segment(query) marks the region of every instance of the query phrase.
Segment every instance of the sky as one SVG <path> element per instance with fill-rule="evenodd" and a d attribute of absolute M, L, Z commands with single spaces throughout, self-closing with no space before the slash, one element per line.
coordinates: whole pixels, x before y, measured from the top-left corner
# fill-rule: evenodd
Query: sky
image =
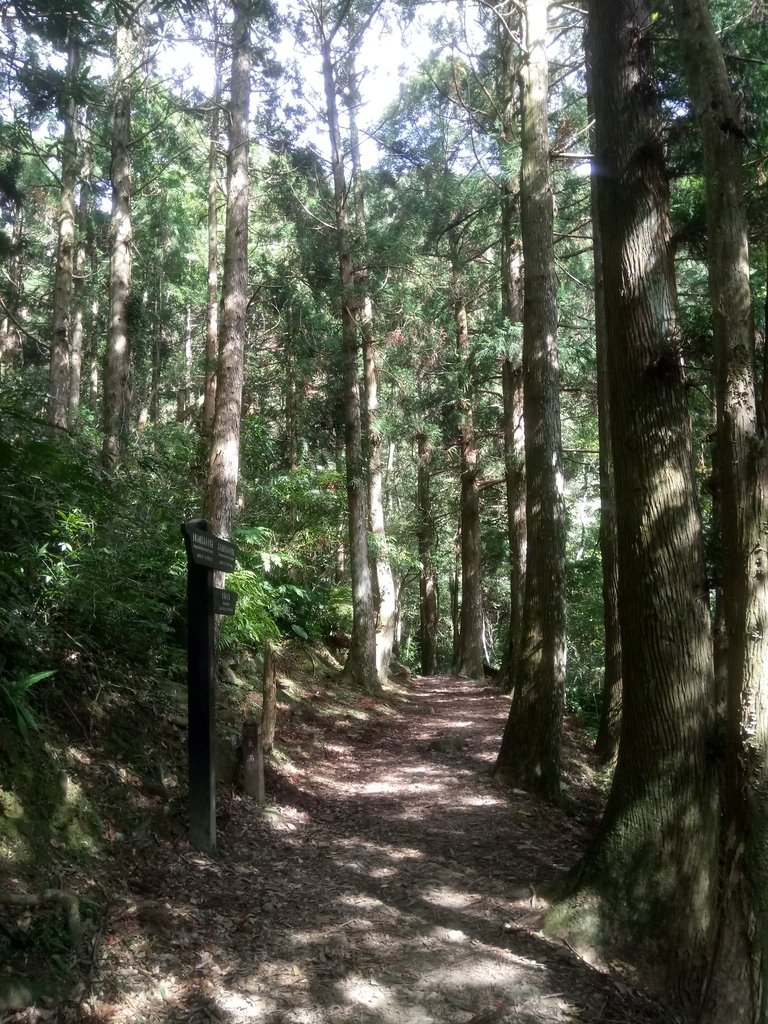
<path fill-rule="evenodd" d="M 385 29 L 379 21 L 373 23 L 364 38 L 359 64 L 368 70 L 361 83 L 362 104 L 358 112 L 358 125 L 361 135 L 361 156 L 364 166 L 371 166 L 380 158 L 376 145 L 366 134 L 366 128 L 378 124 L 386 108 L 397 98 L 401 82 L 415 73 L 431 47 L 428 25 L 434 14 L 420 16 L 409 28 L 405 38 L 397 24 Z M 203 94 L 211 95 L 213 88 L 213 61 L 192 44 L 177 42 L 162 49 L 159 55 L 160 74 L 169 74 L 188 68 L 187 86 L 199 88 Z M 323 89 L 319 54 L 302 54 L 291 34 L 285 31 L 275 45 L 275 51 L 279 60 L 287 64 L 294 60 L 299 61 L 301 78 L 310 106 L 317 110 L 324 109 Z M 312 127 L 307 131 L 305 141 L 311 143 L 325 156 L 328 149 L 327 129 L 319 116 L 311 118 Z M 295 0 L 278 0 L 278 8 L 283 12 L 297 7 Z"/>

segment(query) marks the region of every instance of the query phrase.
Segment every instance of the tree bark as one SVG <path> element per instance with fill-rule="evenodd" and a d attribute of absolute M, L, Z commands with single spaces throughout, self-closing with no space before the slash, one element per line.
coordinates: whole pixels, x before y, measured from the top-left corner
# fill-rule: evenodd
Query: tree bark
<path fill-rule="evenodd" d="M 510 580 L 510 608 L 506 646 L 497 682 L 503 692 L 513 692 L 520 653 L 527 550 L 525 471 L 525 443 L 522 366 L 519 353 L 507 355 L 502 364 L 505 469 Z M 523 311 L 523 282 L 522 249 L 514 234 L 514 197 L 508 184 L 504 190 L 502 216 L 502 306 L 509 325 L 521 323 Z"/>
<path fill-rule="evenodd" d="M 652 64 L 652 10 L 648 0 L 590 0 L 596 126 L 596 191 L 603 257 L 612 451 L 615 469 L 619 581 L 619 607 L 623 663 L 623 711 L 617 764 L 605 814 L 595 840 L 569 881 L 573 892 L 550 916 L 550 927 L 565 927 L 578 941 L 604 949 L 618 949 L 647 964 L 678 1001 L 696 1006 L 700 1000 L 711 936 L 714 886 L 717 875 L 718 812 L 714 769 L 708 751 L 712 733 L 714 687 L 707 584 L 692 458 L 691 432 L 676 318 L 676 297 L 658 97 Z"/>
<path fill-rule="evenodd" d="M 368 545 L 368 495 L 363 456 L 356 320 L 356 303 L 354 295 L 352 257 L 348 223 L 347 194 L 338 117 L 337 88 L 331 42 L 341 26 L 338 21 L 329 32 L 320 24 L 322 64 L 334 189 L 334 207 L 341 301 L 341 321 L 344 392 L 346 470 L 350 569 L 352 578 L 353 608 L 352 642 L 344 670 L 344 679 L 364 691 L 379 692 L 380 685 L 377 673 L 375 623 Z"/>
<path fill-rule="evenodd" d="M 7 299 L 5 299 L 5 313 L 0 324 L 0 377 L 5 380 L 8 375 L 13 373 L 16 365 L 22 363 L 23 355 L 20 334 L 16 323 L 15 316 L 21 304 L 21 288 L 23 272 L 22 259 L 24 231 L 24 213 L 22 203 L 14 203 L 11 236 L 12 243 L 9 258 Z"/>
<path fill-rule="evenodd" d="M 673 0 L 694 112 L 703 137 L 710 291 L 716 364 L 717 478 L 722 541 L 721 581 L 726 645 L 727 689 L 726 756 L 723 800 L 725 831 L 721 854 L 725 874 L 720 889 L 719 926 L 716 967 L 705 1020 L 737 1024 L 768 1021 L 768 688 L 768 555 L 765 536 L 768 471 L 764 431 L 758 403 L 752 296 L 750 288 L 748 230 L 742 187 L 744 132 L 719 41 L 705 0 Z"/>
<path fill-rule="evenodd" d="M 208 467 L 208 477 L 205 512 L 215 534 L 229 536 L 235 519 L 239 468 L 240 425 L 242 402 L 248 297 L 249 121 L 251 74 L 250 49 L 250 28 L 251 6 L 249 0 L 233 0 L 232 45 L 232 66 L 229 111 L 229 145 L 227 159 L 227 204 L 222 288 L 222 312 L 219 344 L 214 423 Z"/>
<path fill-rule="evenodd" d="M 599 542 L 601 555 L 604 641 L 604 665 L 600 715 L 595 747 L 596 757 L 603 766 L 613 763 L 617 753 L 620 733 L 622 692 L 621 639 L 618 612 L 618 564 L 614 474 L 610 443 L 610 413 L 607 356 L 608 339 L 606 334 L 603 259 L 595 180 L 591 178 L 591 206 L 594 274 L 595 332 L 600 499 Z M 588 90 L 588 111 L 593 122 L 591 34 L 587 33 L 585 40 Z M 591 143 L 594 150 L 594 129 Z"/>
<path fill-rule="evenodd" d="M 434 675 L 437 669 L 437 633 L 438 627 L 437 604 L 437 580 L 433 565 L 434 527 L 432 516 L 430 464 L 431 460 L 431 450 L 427 434 L 420 433 L 417 440 L 418 450 L 417 483 L 418 547 L 421 566 L 419 583 L 420 603 L 420 632 L 421 674 L 427 676 Z"/>
<path fill-rule="evenodd" d="M 458 435 L 460 459 L 460 521 L 461 595 L 457 672 L 473 679 L 482 679 L 484 675 L 483 610 L 479 484 L 479 455 L 474 426 L 473 385 L 470 379 L 469 336 L 467 308 L 460 281 L 457 244 L 452 241 L 452 279 L 457 353 L 462 372 L 462 390 L 458 402 L 459 426 Z"/>
<path fill-rule="evenodd" d="M 130 150 L 131 130 L 132 80 L 136 50 L 132 23 L 126 22 L 117 25 L 115 41 L 114 102 L 111 148 L 111 181 L 112 185 L 111 248 L 109 291 L 109 321 L 106 358 L 104 370 L 104 436 L 102 450 L 102 464 L 109 473 L 117 467 L 128 433 L 131 402 L 129 384 L 131 354 L 128 326 L 128 312 L 132 272 L 131 173 Z"/>
<path fill-rule="evenodd" d="M 53 319 L 49 372 L 48 421 L 55 426 L 66 429 L 69 421 L 70 383 L 70 347 L 72 320 L 72 299 L 75 257 L 75 191 L 79 169 L 78 163 L 76 83 L 80 64 L 80 41 L 74 35 L 68 40 L 66 80 L 68 96 L 62 105 L 63 135 L 61 153 L 61 169 L 57 252 L 54 278 Z"/>
<path fill-rule="evenodd" d="M 209 144 L 208 179 L 208 218 L 207 222 L 208 236 L 207 309 L 205 351 L 205 378 L 201 430 L 203 437 L 210 438 L 213 434 L 216 400 L 216 378 L 218 346 L 218 227 L 219 155 L 220 109 L 221 99 L 221 48 L 219 38 L 218 7 L 213 5 L 214 59 L 214 83 Z"/>
<path fill-rule="evenodd" d="M 561 457 L 556 289 L 553 238 L 553 203 L 549 156 L 547 107 L 548 101 L 547 0 L 527 0 L 525 9 L 526 59 L 523 69 L 522 118 L 521 224 L 525 266 L 523 329 L 523 381 L 525 436 L 527 563 L 519 662 L 513 701 L 494 771 L 499 778 L 555 800 L 559 794 L 559 769 L 565 678 L 565 538 L 563 481 Z"/>
<path fill-rule="evenodd" d="M 519 178 L 516 164 L 519 134 L 517 125 L 520 65 L 519 49 L 515 41 L 520 33 L 520 12 L 511 6 L 506 13 L 499 12 L 497 26 L 501 71 L 498 82 L 499 101 L 502 112 L 501 150 L 503 178 L 501 202 L 502 262 L 501 284 L 502 306 L 510 337 L 507 352 L 502 364 L 505 470 L 510 587 L 510 608 L 506 644 L 497 682 L 503 692 L 513 692 L 519 660 L 527 549 L 524 426 L 521 351 L 517 330 L 523 319 L 523 254 L 516 227 Z"/>
<path fill-rule="evenodd" d="M 363 419 L 365 426 L 365 443 L 368 459 L 368 501 L 373 549 L 371 553 L 371 569 L 375 584 L 376 641 L 376 670 L 380 685 L 387 683 L 396 625 L 396 589 L 388 552 L 384 510 L 381 459 L 381 434 L 378 421 L 378 387 L 377 346 L 371 296 L 365 293 L 359 302 L 358 311 L 363 353 L 365 407 Z M 350 130 L 350 142 L 357 234 L 363 248 L 367 239 L 367 221 L 356 111 L 359 101 L 354 53 L 349 55 L 347 71 L 348 85 L 347 102 Z M 360 267 L 356 275 L 362 285 L 367 285 L 367 267 Z M 354 19 L 350 18 L 350 34 L 354 35 Z"/>
<path fill-rule="evenodd" d="M 275 651 L 270 641 L 265 641 L 263 658 L 262 697 L 262 739 L 264 752 L 268 753 L 273 749 L 275 737 L 277 712 L 277 689 L 275 655 Z"/>
<path fill-rule="evenodd" d="M 85 328 L 84 306 L 85 298 L 85 275 L 90 241 L 89 222 L 91 191 L 92 159 L 90 146 L 86 144 L 83 149 L 83 164 L 76 218 L 76 243 L 72 303 L 72 328 L 70 346 L 70 367 L 68 421 L 70 428 L 76 423 L 79 415 Z"/>

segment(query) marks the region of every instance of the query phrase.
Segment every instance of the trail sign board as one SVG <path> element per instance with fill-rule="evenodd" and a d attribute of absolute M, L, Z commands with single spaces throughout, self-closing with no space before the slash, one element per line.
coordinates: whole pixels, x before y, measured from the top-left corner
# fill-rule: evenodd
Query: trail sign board
<path fill-rule="evenodd" d="M 212 592 L 213 604 L 213 611 L 216 614 L 229 615 L 234 615 L 238 596 L 236 592 L 217 588 L 213 588 Z"/>
<path fill-rule="evenodd" d="M 196 527 L 191 527 L 189 531 L 189 543 L 192 560 L 196 565 L 226 572 L 230 572 L 234 569 L 237 550 L 236 545 L 222 538 L 203 531 Z"/>
<path fill-rule="evenodd" d="M 187 558 L 187 584 L 188 732 L 189 794 L 189 842 L 197 849 L 212 853 L 216 844 L 215 799 L 215 651 L 214 614 L 234 614 L 237 594 L 213 587 L 213 570 L 230 571 L 235 567 L 236 545 L 213 534 L 207 520 L 197 519 L 183 523 L 181 529 L 185 542 Z"/>

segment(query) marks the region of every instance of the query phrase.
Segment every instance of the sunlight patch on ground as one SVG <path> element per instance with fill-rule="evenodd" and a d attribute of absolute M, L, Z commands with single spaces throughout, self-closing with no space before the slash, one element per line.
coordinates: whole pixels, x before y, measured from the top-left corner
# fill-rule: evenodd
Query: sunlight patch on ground
<path fill-rule="evenodd" d="M 390 782 L 380 782 L 370 783 L 361 789 L 363 793 L 386 793 L 391 794 L 400 793 L 400 794 L 412 791 L 424 792 L 429 791 L 436 792 L 444 789 L 444 784 L 440 783 L 408 782 L 401 781 L 396 783 Z"/>
<path fill-rule="evenodd" d="M 477 901 L 477 896 L 472 895 L 462 892 L 458 892 L 452 889 L 427 889 L 423 895 L 423 899 L 430 903 L 441 907 L 453 909 L 464 908 L 472 904 Z"/>
<path fill-rule="evenodd" d="M 493 806 L 506 806 L 506 801 L 490 794 L 484 795 L 469 795 L 460 797 L 458 801 L 462 806 L 470 807 Z"/>
<path fill-rule="evenodd" d="M 364 1005 L 368 1007 L 382 1007 L 388 1000 L 388 994 L 386 990 L 374 982 L 367 982 L 361 979 L 350 978 L 341 980 L 339 987 L 347 1001 Z"/>
<path fill-rule="evenodd" d="M 404 847 L 388 844 L 378 844 L 364 841 L 357 837 L 350 837 L 341 839 L 334 843 L 334 847 L 338 850 L 345 849 L 356 856 L 362 854 L 372 854 L 392 862 L 415 861 L 422 861 L 427 858 L 423 851 L 410 847 Z M 359 867 L 358 862 L 354 861 L 349 864 Z M 369 866 L 371 861 L 367 861 L 365 866 Z"/>
<path fill-rule="evenodd" d="M 467 941 L 467 935 L 462 931 L 458 929 L 449 929 L 438 926 L 433 928 L 430 934 L 444 942 L 458 944 L 463 943 Z"/>

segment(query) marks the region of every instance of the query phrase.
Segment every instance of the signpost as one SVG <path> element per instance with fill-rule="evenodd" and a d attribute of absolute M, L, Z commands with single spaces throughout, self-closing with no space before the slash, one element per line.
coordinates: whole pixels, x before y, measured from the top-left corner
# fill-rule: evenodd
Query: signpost
<path fill-rule="evenodd" d="M 188 574 L 187 583 L 188 725 L 189 801 L 189 839 L 194 848 L 211 853 L 216 844 L 215 794 L 215 684 L 214 614 L 234 615 L 237 595 L 233 592 L 213 587 L 213 570 L 228 572 L 234 569 L 237 546 L 213 534 L 209 523 L 201 518 L 184 522 L 180 528 L 185 540 Z"/>

